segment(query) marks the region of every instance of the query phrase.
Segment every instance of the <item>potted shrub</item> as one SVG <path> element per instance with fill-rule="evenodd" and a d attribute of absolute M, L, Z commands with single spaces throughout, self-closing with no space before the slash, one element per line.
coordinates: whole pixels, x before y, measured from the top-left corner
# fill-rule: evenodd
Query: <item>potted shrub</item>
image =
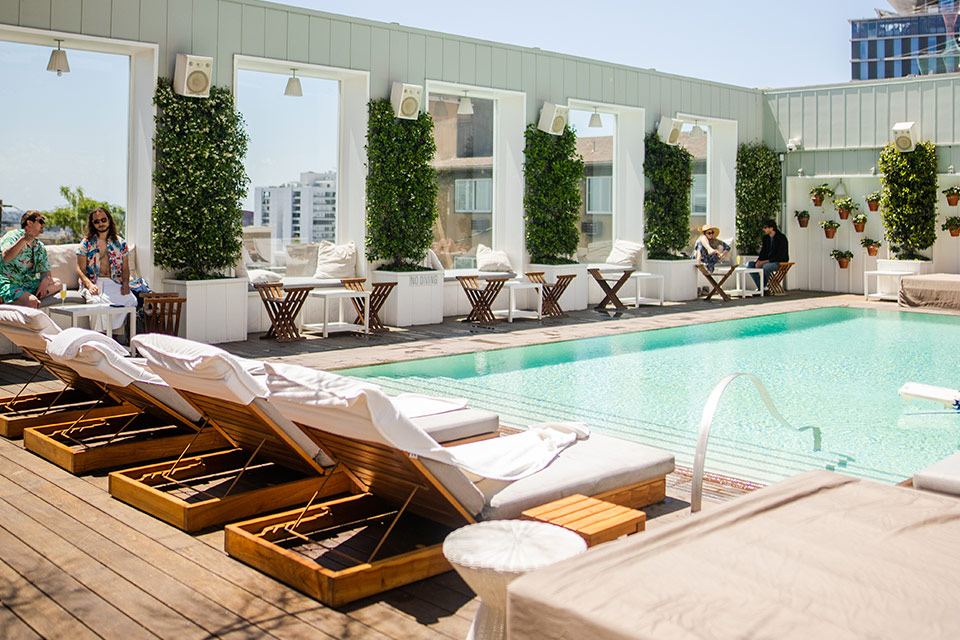
<path fill-rule="evenodd" d="M 881 202 L 882 218 L 890 248 L 895 251 L 898 260 L 926 260 L 921 252 L 933 245 L 936 239 L 937 199 L 937 157 L 935 145 L 927 140 L 918 144 L 912 152 L 902 153 L 891 143 L 882 149 L 877 165 L 882 174 L 883 188 Z M 901 264 L 895 270 L 905 270 Z"/>
<path fill-rule="evenodd" d="M 861 233 L 863 232 L 868 219 L 866 214 L 858 214 L 853 217 L 852 222 L 856 232 Z"/>
<path fill-rule="evenodd" d="M 881 191 L 877 190 L 869 194 L 865 197 L 868 207 L 871 212 L 876 212 L 879 208 L 879 204 L 881 197 Z"/>
<path fill-rule="evenodd" d="M 876 256 L 878 252 L 879 247 L 881 246 L 881 242 L 868 237 L 864 237 L 861 241 L 861 245 L 866 248 L 867 252 L 869 256 Z"/>
<path fill-rule="evenodd" d="M 421 113 L 416 120 L 395 118 L 389 99 L 372 99 L 368 104 L 367 173 L 366 181 L 367 209 L 366 257 L 371 261 L 385 261 L 385 265 L 372 273 L 375 282 L 397 282 L 397 286 L 383 307 L 385 324 L 396 326 L 441 323 L 443 314 L 443 278 L 440 272 L 421 266 L 433 239 L 433 226 L 437 217 L 436 200 L 438 189 L 436 172 L 431 164 L 436 148 L 433 136 L 433 120 L 429 113 Z"/>
<path fill-rule="evenodd" d="M 960 216 L 948 216 L 945 221 L 941 228 L 943 230 L 949 230 L 951 236 L 955 237 L 960 236 Z"/>
<path fill-rule="evenodd" d="M 806 210 L 799 210 L 795 212 L 795 216 L 797 220 L 800 227 L 807 227 L 809 222 L 810 216 L 809 212 Z"/>
<path fill-rule="evenodd" d="M 577 264 L 574 258 L 579 244 L 579 222 L 581 202 L 580 183 L 584 175 L 584 162 L 576 150 L 576 134 L 568 125 L 560 135 L 552 135 L 538 129 L 535 124 L 529 124 L 525 132 L 524 165 L 525 188 L 524 198 L 525 242 L 533 270 L 544 271 L 547 282 L 555 282 L 558 275 L 577 274 L 561 298 L 561 306 L 566 310 L 586 309 L 588 302 L 588 276 L 585 265 Z"/>
<path fill-rule="evenodd" d="M 946 196 L 947 202 L 949 206 L 956 206 L 960 200 L 960 186 L 953 186 L 941 191 Z"/>
<path fill-rule="evenodd" d="M 776 219 L 781 209 L 781 168 L 776 152 L 761 143 L 742 144 L 738 147 L 736 170 L 736 252 L 741 256 L 758 254 L 761 247 L 762 235 L 762 222 L 767 219 Z M 803 227 L 803 221 L 798 219 Z"/>
<path fill-rule="evenodd" d="M 249 181 L 243 163 L 248 141 L 241 116 L 236 110 L 232 93 L 228 88 L 212 87 L 209 97 L 201 100 L 174 94 L 170 81 L 161 78 L 157 84 L 154 100 L 157 110 L 155 118 L 155 203 L 152 211 L 154 262 L 175 276 L 163 281 L 178 294 L 187 298 L 181 328 L 187 338 L 209 343 L 242 340 L 247 338 L 247 279 L 229 277 L 240 256 L 242 241 L 242 202 Z"/>
<path fill-rule="evenodd" d="M 821 206 L 825 198 L 832 198 L 834 195 L 834 190 L 828 186 L 825 182 L 824 184 L 814 186 L 810 190 L 810 194 L 813 205 L 819 207 Z"/>
<path fill-rule="evenodd" d="M 839 227 L 840 226 L 838 222 L 831 220 L 822 220 L 819 224 L 824 230 L 827 239 L 834 238 Z"/>
<path fill-rule="evenodd" d="M 853 257 L 853 253 L 848 250 L 836 250 L 836 249 L 830 252 L 831 257 L 835 258 L 840 268 L 844 269 L 848 268 L 850 259 Z"/>
<path fill-rule="evenodd" d="M 852 197 L 848 197 L 835 200 L 834 205 L 841 220 L 849 219 L 848 218 L 851 212 L 859 209 L 859 205 L 854 202 Z"/>
<path fill-rule="evenodd" d="M 671 146 L 661 141 L 655 132 L 651 131 L 645 138 L 644 172 L 653 187 L 646 192 L 644 237 L 647 253 L 646 269 L 664 276 L 665 298 L 669 300 L 691 300 L 697 297 L 697 272 L 693 265 L 695 261 L 688 259 L 684 252 L 689 241 L 690 225 L 690 191 L 692 183 L 691 154 L 681 146 Z"/>

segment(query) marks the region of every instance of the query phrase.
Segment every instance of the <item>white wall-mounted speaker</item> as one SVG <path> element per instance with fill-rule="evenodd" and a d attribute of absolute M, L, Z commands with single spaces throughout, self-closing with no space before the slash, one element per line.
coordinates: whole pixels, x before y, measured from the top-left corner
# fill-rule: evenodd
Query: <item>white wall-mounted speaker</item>
<path fill-rule="evenodd" d="M 208 97 L 211 85 L 213 58 L 186 54 L 177 54 L 173 86 L 175 93 L 190 97 Z"/>
<path fill-rule="evenodd" d="M 660 140 L 666 144 L 674 146 L 678 144 L 683 122 L 674 118 L 662 117 L 658 127 L 657 134 Z"/>
<path fill-rule="evenodd" d="M 789 139 L 786 145 L 787 152 L 793 152 L 802 149 L 802 139 L 799 137 L 795 137 Z"/>
<path fill-rule="evenodd" d="M 909 122 L 902 122 L 894 124 L 892 128 L 893 140 L 896 148 L 901 152 L 909 152 L 914 150 L 918 140 L 918 131 L 916 122 L 911 121 Z"/>
<path fill-rule="evenodd" d="M 423 94 L 423 86 L 408 84 L 398 82 L 394 82 L 392 86 L 391 95 L 391 103 L 395 114 L 398 118 L 414 120 L 418 118 Z"/>
<path fill-rule="evenodd" d="M 541 110 L 540 117 L 538 124 L 538 129 L 552 135 L 562 135 L 569 119 L 569 107 L 554 104 L 549 102 L 545 102 Z"/>

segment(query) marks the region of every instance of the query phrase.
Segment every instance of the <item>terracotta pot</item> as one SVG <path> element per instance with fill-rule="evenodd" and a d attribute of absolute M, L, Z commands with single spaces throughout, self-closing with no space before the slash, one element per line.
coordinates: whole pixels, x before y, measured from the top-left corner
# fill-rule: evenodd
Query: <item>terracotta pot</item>
<path fill-rule="evenodd" d="M 948 194 L 946 197 L 949 206 L 956 206 L 960 200 L 960 195 L 956 194 Z"/>
<path fill-rule="evenodd" d="M 812 195 L 811 198 L 813 205 L 819 207 L 822 205 L 823 200 L 823 196 L 821 195 Z"/>
<path fill-rule="evenodd" d="M 797 219 L 799 226 L 804 228 L 807 227 L 810 219 L 809 217 L 799 217 Z"/>
<path fill-rule="evenodd" d="M 838 263 L 838 264 L 841 269 L 847 269 L 849 265 L 849 259 L 847 258 L 838 258 L 836 259 Z"/>
<path fill-rule="evenodd" d="M 876 256 L 878 253 L 879 245 L 868 245 L 866 248 L 869 256 Z"/>
<path fill-rule="evenodd" d="M 837 230 L 837 228 L 833 227 L 825 227 L 824 230 L 826 238 L 830 239 L 835 237 Z"/>
<path fill-rule="evenodd" d="M 854 222 L 853 225 L 854 227 L 856 232 L 863 232 L 865 227 L 866 222 Z"/>
<path fill-rule="evenodd" d="M 951 236 L 955 237 L 960 236 L 960 227 L 950 227 L 949 230 Z"/>
<path fill-rule="evenodd" d="M 838 210 L 839 218 L 842 220 L 848 219 L 850 214 L 850 210 L 848 209 L 840 209 Z"/>
<path fill-rule="evenodd" d="M 878 211 L 879 205 L 879 201 L 877 200 L 867 200 L 868 208 L 871 212 L 875 212 Z"/>

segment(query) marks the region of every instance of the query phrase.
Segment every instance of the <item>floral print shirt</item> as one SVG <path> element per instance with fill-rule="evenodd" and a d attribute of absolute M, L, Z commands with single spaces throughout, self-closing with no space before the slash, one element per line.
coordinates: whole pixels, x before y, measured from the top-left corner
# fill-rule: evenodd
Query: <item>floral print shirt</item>
<path fill-rule="evenodd" d="M 709 272 L 713 273 L 717 264 L 720 260 L 720 256 L 716 253 L 711 253 L 708 248 L 704 246 L 699 239 L 695 246 L 693 257 L 696 258 L 699 256 L 700 263 L 706 267 Z M 717 240 L 720 246 L 720 251 L 730 251 L 730 246 L 721 240 Z"/>
<path fill-rule="evenodd" d="M 108 239 L 106 244 L 110 268 L 110 278 L 119 284 L 122 284 L 122 273 L 123 259 L 129 252 L 127 244 L 123 239 L 118 237 L 116 241 Z M 91 282 L 96 283 L 100 272 L 100 263 L 101 257 L 97 239 L 84 238 L 77 250 L 77 255 L 84 255 L 87 259 L 85 273 Z"/>
<path fill-rule="evenodd" d="M 16 287 L 27 288 L 23 285 L 30 285 L 34 291 L 44 272 L 50 271 L 50 267 L 47 252 L 43 244 L 37 239 L 32 244 L 24 247 L 16 257 L 9 262 L 4 262 L 0 257 L 0 276 Z M 24 229 L 17 229 L 7 232 L 0 240 L 0 254 L 14 245 L 24 236 Z"/>

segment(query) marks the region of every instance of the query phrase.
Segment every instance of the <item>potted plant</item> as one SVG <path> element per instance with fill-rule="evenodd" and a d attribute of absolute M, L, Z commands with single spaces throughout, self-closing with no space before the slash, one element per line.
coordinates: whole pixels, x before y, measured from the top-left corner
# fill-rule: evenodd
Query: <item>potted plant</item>
<path fill-rule="evenodd" d="M 681 146 L 671 146 L 661 141 L 654 130 L 645 137 L 645 147 L 644 171 L 652 186 L 646 193 L 644 206 L 645 212 L 644 239 L 647 251 L 646 269 L 664 276 L 665 298 L 673 301 L 690 300 L 697 298 L 697 270 L 693 267 L 694 261 L 687 258 L 684 251 L 689 241 L 690 225 L 690 192 L 692 184 L 691 154 Z"/>
<path fill-rule="evenodd" d="M 866 214 L 858 214 L 853 217 L 852 222 L 856 232 L 861 233 L 863 232 L 868 219 Z"/>
<path fill-rule="evenodd" d="M 835 258 L 840 268 L 844 269 L 848 268 L 850 259 L 853 257 L 853 253 L 848 250 L 838 250 L 836 249 L 830 252 L 831 257 Z"/>
<path fill-rule="evenodd" d="M 881 242 L 868 237 L 864 237 L 861 241 L 861 245 L 866 248 L 867 252 L 869 256 L 876 256 L 878 252 L 879 247 L 881 246 Z"/>
<path fill-rule="evenodd" d="M 796 210 L 795 213 L 799 226 L 803 228 L 807 227 L 809 222 L 810 216 L 809 212 L 806 210 Z"/>
<path fill-rule="evenodd" d="M 834 190 L 828 186 L 829 185 L 825 183 L 820 185 L 816 185 L 810 189 L 810 194 L 813 205 L 818 207 L 822 205 L 824 198 L 832 198 L 834 195 Z"/>
<path fill-rule="evenodd" d="M 237 112 L 231 90 L 212 86 L 209 97 L 200 100 L 175 94 L 170 81 L 162 79 L 157 82 L 154 99 L 157 110 L 156 116 L 154 185 L 155 203 L 152 211 L 154 262 L 175 276 L 163 282 L 186 299 L 182 332 L 187 338 L 209 343 L 242 340 L 247 338 L 247 279 L 231 277 L 230 270 L 236 265 L 241 253 L 242 237 L 242 202 L 249 181 L 243 163 L 248 141 L 241 115 Z"/>
<path fill-rule="evenodd" d="M 960 216 L 948 216 L 941 228 L 943 230 L 949 230 L 951 236 L 955 237 L 960 236 Z"/>
<path fill-rule="evenodd" d="M 960 200 L 960 186 L 952 186 L 942 191 L 942 193 L 946 196 L 947 202 L 949 206 L 956 206 Z"/>
<path fill-rule="evenodd" d="M 912 152 L 902 154 L 892 142 L 882 149 L 877 165 L 882 174 L 883 188 L 881 202 L 882 217 L 887 239 L 898 260 L 926 260 L 921 252 L 933 245 L 936 239 L 937 201 L 937 155 L 935 145 L 928 141 L 918 143 Z M 895 265 L 894 270 L 904 271 L 906 264 Z"/>
<path fill-rule="evenodd" d="M 839 227 L 840 226 L 838 222 L 831 220 L 822 220 L 819 224 L 824 230 L 827 239 L 834 238 Z"/>
<path fill-rule="evenodd" d="M 868 207 L 871 212 L 876 212 L 879 208 L 879 204 L 881 197 L 881 191 L 877 190 L 869 194 L 865 197 Z"/>
<path fill-rule="evenodd" d="M 760 252 L 762 237 L 762 222 L 767 219 L 776 219 L 781 209 L 781 188 L 782 184 L 780 163 L 776 153 L 762 143 L 744 143 L 739 145 L 737 155 L 735 192 L 736 198 L 736 246 L 739 256 L 756 255 Z M 798 219 L 802 227 L 804 221 Z"/>
<path fill-rule="evenodd" d="M 375 282 L 397 282 L 395 290 L 383 306 L 385 323 L 394 326 L 441 323 L 443 314 L 443 278 L 440 272 L 421 266 L 433 238 L 433 226 L 437 217 L 436 200 L 438 189 L 436 171 L 431 165 L 436 149 L 433 137 L 433 120 L 429 113 L 423 112 L 414 120 L 396 118 L 389 99 L 372 99 L 368 104 L 367 173 L 366 181 L 367 209 L 366 257 L 371 261 L 386 261 L 385 265 L 372 273 Z"/>
<path fill-rule="evenodd" d="M 859 209 L 859 205 L 854 202 L 852 197 L 848 197 L 846 198 L 841 198 L 834 201 L 834 205 L 841 220 L 849 219 L 848 218 L 851 212 Z"/>
<path fill-rule="evenodd" d="M 574 258 L 579 244 L 579 222 L 581 202 L 580 183 L 584 175 L 584 162 L 576 150 L 576 133 L 568 125 L 560 135 L 551 135 L 530 124 L 525 131 L 524 166 L 525 187 L 524 198 L 525 242 L 532 270 L 544 271 L 547 282 L 554 282 L 559 275 L 577 274 L 561 298 L 561 306 L 567 310 L 586 309 L 588 302 L 588 287 L 586 265 L 577 264 Z"/>

